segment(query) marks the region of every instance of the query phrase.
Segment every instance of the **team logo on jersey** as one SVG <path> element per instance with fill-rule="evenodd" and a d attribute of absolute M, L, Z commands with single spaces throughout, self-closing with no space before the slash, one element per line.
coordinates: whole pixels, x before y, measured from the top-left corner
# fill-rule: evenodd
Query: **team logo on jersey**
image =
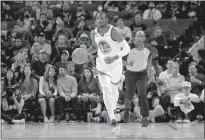
<path fill-rule="evenodd" d="M 103 54 L 109 54 L 111 51 L 112 50 L 110 46 L 107 42 L 103 41 L 100 41 L 98 45 L 100 50 Z"/>

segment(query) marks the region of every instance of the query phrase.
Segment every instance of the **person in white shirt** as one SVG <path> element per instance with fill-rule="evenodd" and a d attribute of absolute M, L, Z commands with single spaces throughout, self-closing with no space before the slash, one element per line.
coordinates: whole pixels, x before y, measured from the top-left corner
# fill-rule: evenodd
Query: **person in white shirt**
<path fill-rule="evenodd" d="M 162 15 L 160 11 L 155 8 L 155 3 L 154 2 L 150 2 L 149 5 L 149 9 L 145 10 L 143 14 L 143 20 L 147 20 L 148 19 L 156 21 L 160 20 L 162 17 Z"/>
<path fill-rule="evenodd" d="M 167 66 L 167 70 L 164 71 L 159 74 L 159 79 L 163 81 L 165 79 L 171 77 L 172 73 L 172 70 L 173 60 L 168 60 L 167 63 L 166 68 Z"/>
<path fill-rule="evenodd" d="M 124 22 L 122 18 L 118 18 L 117 22 L 117 26 L 116 29 L 121 33 L 125 40 L 129 43 L 131 42 L 132 33 L 130 28 L 124 25 Z"/>
<path fill-rule="evenodd" d="M 177 118 L 176 122 L 179 123 L 183 122 L 188 123 L 190 122 L 190 118 L 192 117 L 193 111 L 195 108 L 193 104 L 194 103 L 199 103 L 200 101 L 199 97 L 196 94 L 190 93 L 191 89 L 191 83 L 189 82 L 183 82 L 182 87 L 183 87 L 183 91 L 175 96 L 174 99 L 174 105 L 176 108 L 177 114 Z"/>

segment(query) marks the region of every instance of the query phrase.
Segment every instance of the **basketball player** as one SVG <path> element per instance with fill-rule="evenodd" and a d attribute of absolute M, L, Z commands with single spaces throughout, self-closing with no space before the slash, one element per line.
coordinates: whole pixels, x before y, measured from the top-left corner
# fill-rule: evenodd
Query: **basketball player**
<path fill-rule="evenodd" d="M 96 59 L 96 67 L 98 71 L 98 75 L 99 81 L 102 87 L 104 103 L 108 112 L 111 121 L 111 125 L 115 128 L 119 126 L 115 118 L 114 111 L 116 108 L 117 103 L 119 95 L 118 88 L 118 84 L 120 83 L 120 79 L 122 74 L 123 67 L 122 62 L 122 57 L 126 56 L 130 51 L 130 48 L 128 44 L 122 36 L 116 29 L 115 27 L 109 24 L 108 23 L 108 18 L 105 12 L 99 12 L 98 14 L 97 12 L 95 19 L 95 23 L 97 24 L 97 28 L 91 31 L 91 35 L 92 45 L 88 50 L 88 54 L 92 54 L 96 52 L 97 52 L 98 56 Z"/>
<path fill-rule="evenodd" d="M 127 57 L 127 59 L 125 77 L 126 92 L 125 107 L 124 115 L 123 117 L 125 122 L 129 122 L 130 118 L 129 111 L 130 113 L 130 103 L 132 102 L 135 92 L 137 86 L 137 91 L 139 99 L 140 109 L 141 115 L 143 116 L 142 123 L 142 127 L 147 127 L 149 124 L 148 115 L 149 117 L 149 108 L 147 96 L 147 91 L 148 75 L 148 71 L 151 67 L 152 63 L 152 57 L 151 46 L 148 44 L 144 44 L 145 38 L 145 33 L 142 31 L 138 31 L 135 36 L 134 38 L 134 42 L 133 47 Z"/>

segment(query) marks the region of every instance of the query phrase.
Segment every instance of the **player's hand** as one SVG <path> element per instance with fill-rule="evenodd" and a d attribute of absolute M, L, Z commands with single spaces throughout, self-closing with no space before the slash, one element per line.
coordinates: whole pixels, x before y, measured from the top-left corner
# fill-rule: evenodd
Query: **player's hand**
<path fill-rule="evenodd" d="M 110 64 L 114 62 L 115 61 L 114 57 L 105 57 L 104 60 L 106 63 L 106 64 Z"/>
<path fill-rule="evenodd" d="M 111 64 L 112 63 L 120 57 L 117 55 L 113 57 L 105 57 L 104 60 L 107 64 Z"/>

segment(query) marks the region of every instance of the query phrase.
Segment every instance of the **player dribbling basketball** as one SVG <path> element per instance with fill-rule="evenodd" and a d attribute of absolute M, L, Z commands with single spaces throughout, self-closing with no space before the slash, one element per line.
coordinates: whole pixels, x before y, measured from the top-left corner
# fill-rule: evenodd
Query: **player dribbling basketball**
<path fill-rule="evenodd" d="M 98 71 L 98 75 L 99 81 L 102 87 L 103 93 L 103 99 L 111 121 L 111 126 L 115 128 L 119 128 L 119 124 L 117 122 L 115 118 L 114 111 L 116 108 L 117 103 L 119 95 L 118 88 L 118 84 L 119 84 L 122 73 L 123 68 L 122 61 L 122 57 L 126 56 L 130 51 L 130 48 L 128 44 L 122 36 L 115 28 L 115 27 L 109 24 L 108 23 L 108 18 L 105 12 L 100 12 L 96 14 L 95 20 L 98 27 L 91 31 L 91 35 L 92 45 L 88 50 L 88 54 L 92 54 L 96 52 L 97 52 L 98 56 L 96 60 L 96 67 Z"/>

